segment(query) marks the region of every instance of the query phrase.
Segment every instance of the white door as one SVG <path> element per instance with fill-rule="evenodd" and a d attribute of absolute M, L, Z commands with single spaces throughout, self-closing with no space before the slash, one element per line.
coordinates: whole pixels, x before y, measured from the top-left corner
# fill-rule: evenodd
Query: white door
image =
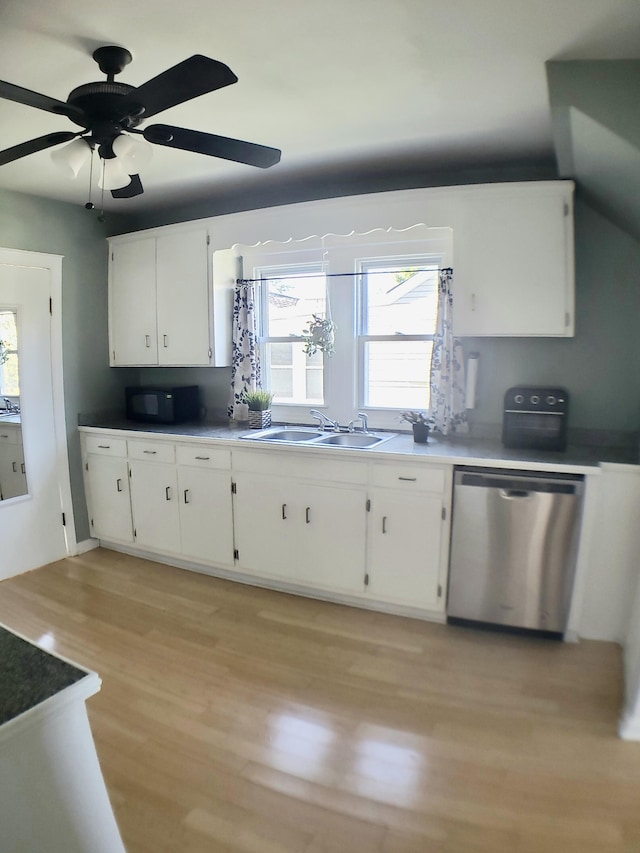
<path fill-rule="evenodd" d="M 181 538 L 180 534 L 177 475 L 175 466 L 163 463 L 148 463 L 135 460 L 130 460 L 130 478 L 131 503 L 134 526 L 134 538 L 137 545 L 157 551 L 179 554 L 181 550 Z"/>
<path fill-rule="evenodd" d="M 178 473 L 182 550 L 183 554 L 214 566 L 233 565 L 233 525 L 230 472 L 179 466 Z"/>
<path fill-rule="evenodd" d="M 109 296 L 110 364 L 114 366 L 121 365 L 155 365 L 158 361 L 156 313 L 156 238 L 148 237 L 111 245 Z"/>
<path fill-rule="evenodd" d="M 50 302 L 52 298 L 55 310 L 60 311 L 61 258 L 35 253 L 0 249 L 0 306 L 14 308 L 17 313 L 22 437 L 28 492 L 24 495 L 0 502 L 0 578 L 9 577 L 66 557 L 68 552 L 63 516 L 64 506 L 69 529 L 73 526 L 71 507 L 64 415 L 59 412 L 63 401 L 58 399 L 54 410 L 54 393 L 58 395 L 61 388 L 61 348 L 57 330 L 53 352 Z M 76 536 L 69 531 L 74 545 Z"/>
<path fill-rule="evenodd" d="M 91 532 L 96 538 L 110 541 L 115 540 L 131 543 L 133 539 L 129 484 L 128 468 L 126 459 L 89 455 L 87 461 L 85 479 L 89 501 Z"/>
<path fill-rule="evenodd" d="M 158 363 L 162 365 L 199 365 L 208 366 L 211 362 L 210 353 L 210 323 L 207 231 L 202 228 L 192 232 L 178 231 L 160 235 L 157 239 L 157 307 Z"/>
<path fill-rule="evenodd" d="M 372 489 L 369 534 L 369 594 L 378 600 L 434 609 L 442 609 L 443 599 L 439 595 L 442 526 L 442 500 L 440 496 L 411 493 L 390 489 Z"/>

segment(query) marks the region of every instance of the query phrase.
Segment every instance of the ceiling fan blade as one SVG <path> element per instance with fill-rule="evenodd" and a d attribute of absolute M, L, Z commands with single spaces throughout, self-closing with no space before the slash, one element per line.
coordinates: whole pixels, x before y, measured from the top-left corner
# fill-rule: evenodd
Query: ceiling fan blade
<path fill-rule="evenodd" d="M 279 162 L 281 157 L 281 150 L 235 139 L 166 125 L 159 124 L 144 128 L 143 135 L 146 140 L 153 143 L 255 166 L 262 168 L 267 168 Z"/>
<path fill-rule="evenodd" d="M 0 166 L 4 165 L 13 161 L 37 152 L 71 140 L 79 135 L 72 132 L 56 132 L 22 143 L 4 150 L 0 152 Z"/>
<path fill-rule="evenodd" d="M 66 103 L 53 98 L 4 81 L 0 81 L 0 97 L 9 100 L 39 109 L 51 112 L 60 115 L 65 115 L 81 124 L 84 124 L 84 114 L 81 110 Z"/>
<path fill-rule="evenodd" d="M 153 78 L 130 93 L 127 99 L 145 106 L 143 117 L 147 118 L 171 107 L 212 91 L 216 90 L 237 82 L 237 77 L 225 64 L 201 55 L 194 55 Z"/>
<path fill-rule="evenodd" d="M 131 180 L 129 184 L 124 187 L 112 190 L 111 191 L 112 197 L 117 199 L 124 198 L 131 198 L 140 195 L 144 192 L 140 178 L 138 174 L 130 175 Z"/>

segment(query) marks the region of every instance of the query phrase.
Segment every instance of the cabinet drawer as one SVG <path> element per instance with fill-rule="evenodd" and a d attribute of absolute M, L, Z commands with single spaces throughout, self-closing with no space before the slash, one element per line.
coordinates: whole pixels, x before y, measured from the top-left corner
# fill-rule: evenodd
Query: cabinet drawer
<path fill-rule="evenodd" d="M 290 451 L 278 452 L 269 448 L 262 451 L 233 450 L 233 470 L 252 473 L 279 476 L 294 477 L 302 481 L 326 481 L 334 483 L 347 483 L 366 486 L 367 476 L 366 462 L 343 458 L 328 458 L 315 450 L 299 453 L 294 449 Z"/>
<path fill-rule="evenodd" d="M 156 462 L 171 463 L 175 463 L 175 448 L 173 443 L 158 441 L 147 441 L 129 440 L 129 458 L 134 459 Z"/>
<path fill-rule="evenodd" d="M 127 443 L 126 439 L 118 438 L 107 435 L 86 435 L 85 441 L 86 453 L 126 458 L 127 454 Z"/>
<path fill-rule="evenodd" d="M 231 466 L 231 454 L 229 450 L 209 445 L 189 444 L 189 445 L 176 445 L 176 460 L 179 465 L 194 466 L 205 468 L 220 469 L 229 470 Z"/>
<path fill-rule="evenodd" d="M 371 484 L 374 486 L 440 493 L 444 492 L 446 485 L 446 470 L 441 467 L 412 464 L 396 464 L 388 465 L 382 464 L 375 464 L 371 473 Z"/>

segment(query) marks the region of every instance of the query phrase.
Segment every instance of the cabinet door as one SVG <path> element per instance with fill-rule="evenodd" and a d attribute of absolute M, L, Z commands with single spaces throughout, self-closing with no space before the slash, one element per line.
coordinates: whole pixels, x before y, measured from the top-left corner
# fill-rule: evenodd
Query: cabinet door
<path fill-rule="evenodd" d="M 238 554 L 238 568 L 258 574 L 297 582 L 301 555 L 300 533 L 301 529 L 300 520 L 303 510 L 297 502 L 297 484 L 293 479 L 241 472 L 236 472 L 233 477 L 236 490 L 233 500 L 235 535 L 235 544 Z"/>
<path fill-rule="evenodd" d="M 163 365 L 210 365 L 211 325 L 208 274 L 208 250 L 206 229 L 163 233 L 157 237 L 157 313 L 158 335 L 158 362 Z"/>
<path fill-rule="evenodd" d="M 89 455 L 85 467 L 85 478 L 92 535 L 99 539 L 133 542 L 128 467 L 125 459 L 103 456 L 95 456 Z"/>
<path fill-rule="evenodd" d="M 174 465 L 162 463 L 149 463 L 131 459 L 130 463 L 131 501 L 134 526 L 134 537 L 136 545 L 163 552 L 180 553 L 181 545 L 179 518 L 178 487 L 176 469 Z"/>
<path fill-rule="evenodd" d="M 366 491 L 361 488 L 346 488 L 329 485 L 303 483 L 298 486 L 297 510 L 299 514 L 298 523 L 302 526 L 301 551 L 298 555 L 298 575 L 301 582 L 322 588 L 351 594 L 364 592 L 366 532 Z"/>
<path fill-rule="evenodd" d="M 178 472 L 182 553 L 186 556 L 213 565 L 233 565 L 233 526 L 230 472 L 202 469 L 180 466 Z"/>
<path fill-rule="evenodd" d="M 371 507 L 369 523 L 368 555 L 369 593 L 375 599 L 416 607 L 443 610 L 444 598 L 438 594 L 441 581 L 442 501 L 440 496 L 424 493 L 408 493 L 398 490 L 377 488 L 370 491 Z"/>
<path fill-rule="evenodd" d="M 140 239 L 111 244 L 109 299 L 110 362 L 111 366 L 124 365 L 153 365 L 158 363 L 156 313 L 156 241 L 152 236 Z"/>
<path fill-rule="evenodd" d="M 514 336 L 567 336 L 573 334 L 573 309 L 574 293 L 572 200 L 570 191 L 562 188 L 541 188 L 534 186 L 510 190 L 503 189 L 468 200 L 465 211 L 465 226 L 462 234 L 456 235 L 456 255 L 454 285 L 454 330 L 457 335 Z"/>

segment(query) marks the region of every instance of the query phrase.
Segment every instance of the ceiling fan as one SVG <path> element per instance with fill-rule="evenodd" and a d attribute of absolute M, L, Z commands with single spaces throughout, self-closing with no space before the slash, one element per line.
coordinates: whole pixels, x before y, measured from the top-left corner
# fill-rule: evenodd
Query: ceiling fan
<path fill-rule="evenodd" d="M 143 150 L 148 147 L 135 136 L 142 136 L 147 142 L 264 168 L 274 165 L 280 161 L 281 150 L 236 139 L 164 124 L 154 124 L 138 130 L 141 122 L 171 107 L 237 82 L 237 77 L 225 64 L 201 55 L 194 55 L 172 67 L 138 87 L 115 81 L 114 77 L 132 61 L 132 55 L 126 48 L 111 45 L 98 48 L 92 56 L 108 80 L 81 85 L 71 91 L 66 102 L 0 80 L 0 97 L 66 117 L 83 129 L 77 132 L 65 131 L 51 133 L 0 151 L 0 166 L 37 152 L 66 143 L 72 143 L 55 153 L 76 177 L 81 156 L 89 156 L 97 149 L 102 169 L 100 186 L 110 190 L 114 198 L 129 198 L 142 194 L 143 187 L 135 166 L 146 159 Z"/>

